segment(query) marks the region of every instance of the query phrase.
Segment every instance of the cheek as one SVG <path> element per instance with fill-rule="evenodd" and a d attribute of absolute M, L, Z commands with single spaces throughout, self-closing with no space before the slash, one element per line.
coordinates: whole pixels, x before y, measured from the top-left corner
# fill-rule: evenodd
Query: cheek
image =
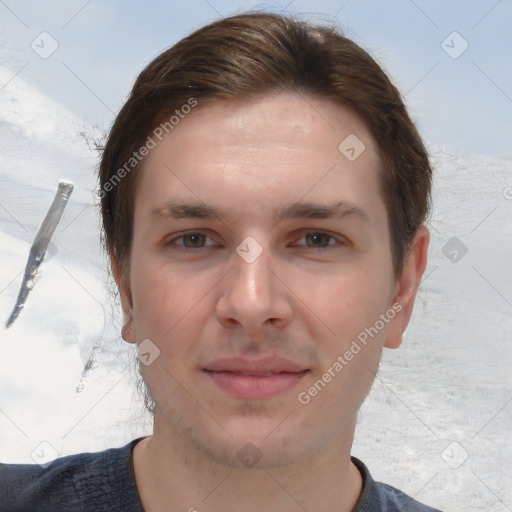
<path fill-rule="evenodd" d="M 314 408 L 315 422 L 322 421 L 328 422 L 337 417 L 340 422 L 346 421 L 347 412 L 355 414 L 367 395 L 375 378 L 378 368 L 388 324 L 380 320 L 382 314 L 388 310 L 385 289 L 377 289 L 358 279 L 347 278 L 331 284 L 327 294 L 318 292 L 318 302 L 323 301 L 322 319 L 329 328 L 330 333 L 324 328 L 321 336 L 319 329 L 314 335 L 317 345 L 321 350 L 322 355 L 321 364 L 301 390 L 305 393 L 304 400 L 312 400 L 307 407 Z"/>
<path fill-rule="evenodd" d="M 342 345 L 357 337 L 360 332 L 374 324 L 379 317 L 389 306 L 389 298 L 391 290 L 388 280 L 383 278 L 388 274 L 376 271 L 373 265 L 360 265 L 359 268 L 352 267 L 347 269 L 343 269 L 337 274 L 332 275 L 309 292 L 307 303 L 311 304 L 311 308 L 315 307 L 318 312 L 318 316 L 322 319 L 333 335 Z"/>
<path fill-rule="evenodd" d="M 174 354 L 187 350 L 187 339 L 196 337 L 193 333 L 199 333 L 208 317 L 208 313 L 212 307 L 209 293 L 217 281 L 212 273 L 193 271 L 187 271 L 146 253 L 142 255 L 133 254 L 133 268 L 138 269 L 131 277 L 134 311 L 134 317 L 137 340 L 148 338 L 158 345 L 165 354 L 170 357 Z"/>
<path fill-rule="evenodd" d="M 142 335 L 147 337 L 154 336 L 160 336 L 177 322 L 179 318 L 183 317 L 191 306 L 189 304 L 193 299 L 195 283 L 184 281 L 180 274 L 161 261 L 159 261 L 148 252 L 142 253 L 135 250 L 132 255 L 132 269 L 136 269 L 131 275 L 131 286 L 133 298 L 134 312 L 136 323 Z"/>

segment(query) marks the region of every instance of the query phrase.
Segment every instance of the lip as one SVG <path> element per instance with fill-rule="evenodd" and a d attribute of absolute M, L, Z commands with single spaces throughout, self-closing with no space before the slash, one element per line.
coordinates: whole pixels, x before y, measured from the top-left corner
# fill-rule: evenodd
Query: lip
<path fill-rule="evenodd" d="M 310 370 L 292 361 L 278 357 L 266 357 L 256 360 L 240 358 L 221 359 L 208 364 L 203 371 L 217 387 L 239 399 L 258 400 L 268 399 L 292 389 Z"/>

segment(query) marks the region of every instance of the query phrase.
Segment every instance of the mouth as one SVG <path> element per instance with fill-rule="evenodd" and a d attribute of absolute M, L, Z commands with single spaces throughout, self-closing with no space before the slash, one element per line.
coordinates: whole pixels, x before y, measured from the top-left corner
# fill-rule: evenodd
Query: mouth
<path fill-rule="evenodd" d="M 260 400 L 269 399 L 292 389 L 299 383 L 310 370 L 289 361 L 276 358 L 268 358 L 257 362 L 253 361 L 235 359 L 218 361 L 209 365 L 203 371 L 216 388 L 238 399 L 251 400 Z"/>

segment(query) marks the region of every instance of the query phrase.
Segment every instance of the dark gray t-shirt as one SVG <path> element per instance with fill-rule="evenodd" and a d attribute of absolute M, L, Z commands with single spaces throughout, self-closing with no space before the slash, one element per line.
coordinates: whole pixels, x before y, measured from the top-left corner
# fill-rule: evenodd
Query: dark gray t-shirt
<path fill-rule="evenodd" d="M 0 464 L 0 512 L 144 512 L 136 487 L 132 459 L 133 448 L 140 439 L 136 439 L 123 447 L 95 453 L 85 453 L 58 458 L 45 468 L 30 464 Z M 361 473 L 363 480 L 363 491 L 353 512 L 441 512 L 436 509 L 422 505 L 397 489 L 382 483 L 375 482 L 362 462 L 353 457 L 352 460 Z"/>

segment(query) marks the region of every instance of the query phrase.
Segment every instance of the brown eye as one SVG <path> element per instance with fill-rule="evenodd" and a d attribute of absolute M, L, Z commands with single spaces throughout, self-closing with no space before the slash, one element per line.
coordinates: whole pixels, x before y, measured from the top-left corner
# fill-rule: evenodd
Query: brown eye
<path fill-rule="evenodd" d="M 182 239 L 183 243 L 177 245 L 182 245 L 189 248 L 202 247 L 205 245 L 206 236 L 202 234 L 198 233 L 191 233 L 180 236 L 177 240 Z"/>

